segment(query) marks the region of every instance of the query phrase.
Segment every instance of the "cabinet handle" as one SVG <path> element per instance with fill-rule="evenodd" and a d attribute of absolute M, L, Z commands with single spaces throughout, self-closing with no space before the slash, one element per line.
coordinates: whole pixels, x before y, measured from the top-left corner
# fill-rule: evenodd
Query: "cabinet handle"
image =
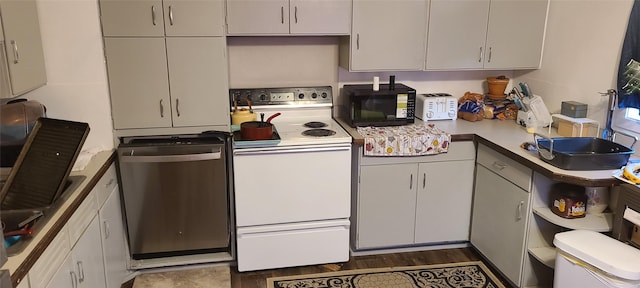
<path fill-rule="evenodd" d="M 524 201 L 520 201 L 519 205 L 518 203 L 518 209 L 517 207 L 518 211 L 517 218 L 516 218 L 518 221 L 522 219 L 522 209 L 524 205 Z"/>
<path fill-rule="evenodd" d="M 108 183 L 105 184 L 105 188 L 107 188 L 113 184 L 115 180 L 116 179 L 111 178 Z"/>
<path fill-rule="evenodd" d="M 482 57 L 483 55 L 482 50 L 483 52 L 483 47 L 480 47 L 479 50 L 479 55 L 478 62 L 481 63 L 482 61 Z"/>
<path fill-rule="evenodd" d="M 490 63 L 491 62 L 492 54 L 492 47 L 489 47 L 489 55 L 487 61 L 487 63 Z"/>
<path fill-rule="evenodd" d="M 427 172 L 423 173 L 423 189 L 426 188 L 426 173 Z"/>
<path fill-rule="evenodd" d="M 507 166 L 507 165 L 498 161 L 495 161 L 492 166 L 499 170 L 502 170 L 506 168 Z"/>
<path fill-rule="evenodd" d="M 156 21 L 156 9 L 155 5 L 152 5 L 151 10 L 152 22 L 153 26 L 156 26 L 157 22 Z"/>
<path fill-rule="evenodd" d="M 70 271 L 70 273 L 72 284 L 72 288 L 77 288 L 78 286 L 78 282 L 77 277 L 75 273 L 76 272 Z"/>
<path fill-rule="evenodd" d="M 281 6 L 281 24 L 284 24 L 284 6 Z"/>
<path fill-rule="evenodd" d="M 83 265 L 82 261 L 78 261 L 77 264 L 79 275 L 79 281 L 77 282 L 81 283 L 84 282 L 85 279 Z"/>
<path fill-rule="evenodd" d="M 169 15 L 170 25 L 172 26 L 174 25 L 173 10 L 171 4 L 169 7 Z"/>
<path fill-rule="evenodd" d="M 176 102 L 176 112 L 178 117 L 180 117 L 179 104 L 179 100 L 177 97 Z"/>
<path fill-rule="evenodd" d="M 298 21 L 297 12 L 298 10 L 296 5 L 294 8 L 294 16 L 295 22 L 297 25 Z"/>
<path fill-rule="evenodd" d="M 356 38 L 356 50 L 359 50 L 359 40 L 360 36 L 359 38 L 359 33 L 357 33 Z"/>
<path fill-rule="evenodd" d="M 110 236 L 110 229 L 109 222 L 106 220 L 103 221 L 104 233 L 104 239 L 108 239 Z"/>
<path fill-rule="evenodd" d="M 13 48 L 14 58 L 14 64 L 18 64 L 19 62 L 19 55 L 17 42 L 15 40 L 11 40 L 11 44 Z"/>
<path fill-rule="evenodd" d="M 164 110 L 163 103 L 163 99 L 160 99 L 159 103 L 160 107 L 160 115 L 162 119 L 164 116 Z"/>
<path fill-rule="evenodd" d="M 411 174 L 410 177 L 410 191 L 412 188 L 413 178 L 413 174 Z"/>

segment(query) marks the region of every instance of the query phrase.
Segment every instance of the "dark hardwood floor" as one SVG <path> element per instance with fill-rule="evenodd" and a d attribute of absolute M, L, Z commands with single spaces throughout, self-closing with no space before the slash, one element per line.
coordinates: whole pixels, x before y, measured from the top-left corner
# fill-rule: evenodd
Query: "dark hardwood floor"
<path fill-rule="evenodd" d="M 458 248 L 456 249 L 448 249 L 386 254 L 350 257 L 349 262 L 343 263 L 307 266 L 301 267 L 244 272 L 238 272 L 236 266 L 231 266 L 231 278 L 232 288 L 262 288 L 266 287 L 266 278 L 273 277 L 306 274 L 357 269 L 420 265 L 440 264 L 445 263 L 475 261 L 481 260 L 481 258 L 472 248 Z M 507 287 L 511 287 L 499 274 L 492 270 L 492 271 L 503 283 Z"/>

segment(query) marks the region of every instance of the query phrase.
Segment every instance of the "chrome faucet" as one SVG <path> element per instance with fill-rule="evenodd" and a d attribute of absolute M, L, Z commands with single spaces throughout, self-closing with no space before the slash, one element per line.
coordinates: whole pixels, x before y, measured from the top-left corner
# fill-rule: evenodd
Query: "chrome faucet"
<path fill-rule="evenodd" d="M 638 140 L 638 137 L 622 131 L 617 131 L 612 128 L 613 114 L 616 108 L 617 104 L 618 92 L 614 89 L 608 89 L 606 93 L 600 92 L 601 96 L 607 96 L 609 97 L 608 101 L 607 116 L 605 127 L 602 132 L 602 138 L 611 141 L 615 141 L 616 134 L 621 134 L 628 137 L 632 138 L 634 140 L 630 147 L 633 147 Z"/>

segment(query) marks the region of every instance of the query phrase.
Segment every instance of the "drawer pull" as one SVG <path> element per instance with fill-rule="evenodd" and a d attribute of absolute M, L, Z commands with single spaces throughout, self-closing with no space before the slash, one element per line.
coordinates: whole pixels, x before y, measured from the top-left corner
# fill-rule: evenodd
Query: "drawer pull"
<path fill-rule="evenodd" d="M 499 170 L 501 170 L 505 169 L 508 165 L 504 163 L 497 161 L 493 161 L 495 162 L 491 165 L 495 168 Z"/>
<path fill-rule="evenodd" d="M 412 188 L 413 178 L 413 174 L 411 174 L 410 177 L 410 191 Z"/>
<path fill-rule="evenodd" d="M 517 218 L 516 218 L 518 221 L 522 219 L 522 209 L 524 205 L 524 201 L 520 201 L 520 203 L 518 205 L 517 209 L 518 215 L 517 213 Z"/>
<path fill-rule="evenodd" d="M 153 26 L 156 26 L 157 25 L 156 18 L 156 9 L 155 5 L 152 5 L 151 10 L 152 22 Z"/>
<path fill-rule="evenodd" d="M 427 172 L 423 173 L 423 189 L 427 188 L 426 187 L 426 173 Z"/>

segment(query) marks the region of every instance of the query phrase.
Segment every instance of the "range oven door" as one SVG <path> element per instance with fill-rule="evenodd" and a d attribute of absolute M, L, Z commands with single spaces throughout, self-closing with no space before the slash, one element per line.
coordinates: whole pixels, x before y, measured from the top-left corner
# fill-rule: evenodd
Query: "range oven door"
<path fill-rule="evenodd" d="M 236 224 L 240 227 L 344 218 L 348 218 L 350 214 L 351 152 L 350 144 L 327 145 L 238 149 L 234 150 L 234 179 L 236 206 Z"/>
<path fill-rule="evenodd" d="M 349 255 L 350 176 L 351 150 L 350 144 L 295 147 L 277 147 L 257 149 L 238 149 L 234 151 L 234 166 L 237 232 L 237 262 L 239 271 L 246 271 L 348 261 Z"/>

